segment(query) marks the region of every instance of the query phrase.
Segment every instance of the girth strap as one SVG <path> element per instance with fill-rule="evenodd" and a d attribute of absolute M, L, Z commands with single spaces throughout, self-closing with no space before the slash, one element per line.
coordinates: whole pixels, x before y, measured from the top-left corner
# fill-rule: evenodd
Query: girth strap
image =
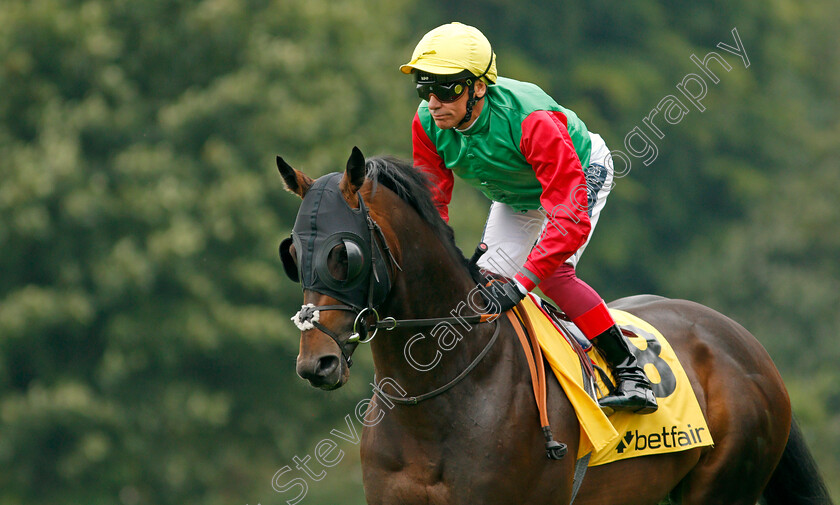
<path fill-rule="evenodd" d="M 542 353 L 538 338 L 533 333 L 529 334 L 531 345 L 528 344 L 528 338 L 524 334 L 522 323 L 510 310 L 507 314 L 515 329 L 526 356 L 531 374 L 535 397 L 539 412 L 542 428 L 547 441 L 546 446 L 547 454 L 550 459 L 560 459 L 567 453 L 567 445 L 553 440 L 547 416 L 547 384 L 545 376 Z M 582 458 L 576 460 L 570 504 L 574 502 L 587 470 L 591 454 L 590 452 Z M 516 308 L 516 313 L 526 321 L 530 322 L 526 311 L 521 311 Z M 553 448 L 548 448 L 551 443 Z"/>
<path fill-rule="evenodd" d="M 541 426 L 546 442 L 545 446 L 548 458 L 558 460 L 567 453 L 567 445 L 554 440 L 550 427 L 547 412 L 547 386 L 541 348 L 536 336 L 532 334 L 526 335 L 519 317 L 528 322 L 528 314 L 515 307 L 513 311 L 508 311 L 506 314 L 515 330 L 526 357 L 531 375 L 533 390 L 539 413 Z"/>

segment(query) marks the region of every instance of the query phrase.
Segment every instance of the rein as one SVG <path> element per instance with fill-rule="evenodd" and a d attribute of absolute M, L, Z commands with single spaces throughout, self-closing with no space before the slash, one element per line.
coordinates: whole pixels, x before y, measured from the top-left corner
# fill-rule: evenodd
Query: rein
<path fill-rule="evenodd" d="M 416 405 L 421 402 L 438 396 L 449 390 L 464 379 L 483 359 L 496 341 L 500 333 L 501 327 L 496 318 L 496 323 L 494 333 L 480 353 L 476 357 L 460 374 L 444 385 L 430 392 L 418 396 L 404 397 L 399 397 L 388 394 L 381 390 L 377 389 L 376 394 L 380 395 L 394 403 L 402 405 Z M 434 321 L 432 320 L 419 320 L 422 321 Z M 493 314 L 493 316 L 498 316 L 498 314 Z"/>
<path fill-rule="evenodd" d="M 553 460 L 561 460 L 567 452 L 567 445 L 554 440 L 547 415 L 547 384 L 540 345 L 535 335 L 531 332 L 527 337 L 523 323 L 518 317 L 528 318 L 526 314 L 511 310 L 505 313 L 514 327 L 527 360 L 535 399 L 540 417 L 541 429 L 546 442 L 545 446 L 547 457 Z M 470 322 L 480 323 L 492 321 L 496 322 L 494 333 L 482 350 L 460 374 L 439 388 L 418 396 L 398 397 L 377 389 L 376 394 L 396 404 L 403 405 L 416 405 L 421 402 L 441 395 L 462 381 L 484 358 L 497 340 L 501 329 L 498 318 L 502 314 L 484 314 L 461 319 Z M 444 321 L 457 322 L 459 318 L 437 318 L 431 319 L 397 320 L 387 318 L 378 322 L 377 326 L 390 330 L 400 326 L 431 326 Z"/>
<path fill-rule="evenodd" d="M 498 318 L 499 314 L 484 314 L 461 317 L 450 317 L 398 320 L 392 317 L 387 317 L 380 320 L 378 312 L 372 308 L 357 309 L 348 305 L 332 305 L 316 306 L 312 304 L 306 304 L 292 319 L 301 331 L 316 328 L 330 337 L 338 346 L 349 367 L 352 366 L 351 354 L 346 354 L 339 335 L 334 331 L 319 322 L 319 311 L 324 310 L 343 310 L 353 312 L 357 314 L 355 319 L 351 336 L 347 339 L 346 343 L 352 343 L 365 344 L 371 342 L 379 329 L 390 331 L 400 327 L 424 327 L 435 326 L 441 323 L 463 323 L 478 324 L 491 322 Z M 369 337 L 362 339 L 359 325 L 364 319 L 366 312 L 372 313 L 377 320 L 370 325 L 362 326 L 361 330 L 366 332 L 373 330 Z M 467 370 L 471 370 L 483 356 L 495 340 L 499 330 L 497 325 L 496 333 L 478 359 Z"/>
<path fill-rule="evenodd" d="M 348 366 L 352 366 L 352 350 L 347 354 L 343 345 L 354 343 L 365 344 L 372 341 L 379 329 L 392 330 L 399 327 L 423 327 L 434 326 L 441 323 L 462 323 L 479 324 L 493 321 L 500 314 L 481 314 L 463 317 L 450 317 L 398 320 L 392 317 L 380 318 L 373 302 L 374 285 L 381 281 L 376 274 L 376 269 L 372 268 L 368 290 L 367 307 L 361 308 L 347 304 L 338 304 L 318 306 L 311 304 L 303 305 L 300 311 L 291 319 L 302 332 L 315 327 L 330 337 L 337 345 Z M 318 322 L 320 310 L 342 310 L 356 313 L 351 336 L 342 344 L 337 333 Z M 372 240 L 381 250 L 396 270 L 403 271 L 392 253 L 378 224 L 369 214 L 365 206 L 359 205 L 366 219 Z M 480 242 L 469 262 L 473 267 L 478 260 L 488 249 L 486 244 Z M 376 320 L 370 324 L 363 323 L 369 312 Z M 376 259 L 371 255 L 372 267 Z M 367 335 L 372 330 L 371 335 Z"/>
<path fill-rule="evenodd" d="M 434 326 L 441 323 L 469 323 L 476 324 L 490 322 L 499 316 L 499 314 L 484 314 L 462 317 L 450 317 L 419 319 L 413 319 L 397 320 L 392 317 L 388 317 L 376 322 L 373 326 L 377 329 L 383 329 L 389 331 L 399 327 L 423 327 Z"/>

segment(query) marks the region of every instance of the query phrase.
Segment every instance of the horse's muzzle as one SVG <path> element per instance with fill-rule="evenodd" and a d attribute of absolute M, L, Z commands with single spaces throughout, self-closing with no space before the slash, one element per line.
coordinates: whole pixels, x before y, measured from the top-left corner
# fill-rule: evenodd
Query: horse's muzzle
<path fill-rule="evenodd" d="M 335 354 L 324 354 L 319 356 L 309 357 L 299 355 L 297 359 L 296 370 L 298 375 L 309 382 L 313 386 L 325 390 L 332 390 L 342 386 L 346 380 L 347 367 L 343 365 L 341 355 Z"/>

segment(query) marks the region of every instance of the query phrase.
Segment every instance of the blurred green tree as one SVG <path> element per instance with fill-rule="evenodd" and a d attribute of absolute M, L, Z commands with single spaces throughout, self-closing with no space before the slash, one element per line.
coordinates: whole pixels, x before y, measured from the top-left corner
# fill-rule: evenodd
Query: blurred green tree
<path fill-rule="evenodd" d="M 378 1 L 151 0 L 144 2 L 118 1 L 11 0 L 0 5 L 0 90 L 0 248 L 0 466 L 0 500 L 4 503 L 234 503 L 270 498 L 272 474 L 328 431 L 368 393 L 364 379 L 327 400 L 300 383 L 293 372 L 298 334 L 288 319 L 300 302 L 300 289 L 283 278 L 276 246 L 291 227 L 297 207 L 294 196 L 285 194 L 272 162 L 275 152 L 314 175 L 342 168 L 354 142 L 370 152 L 394 152 L 405 143 L 383 127 L 412 112 L 397 72 L 374 78 L 387 60 L 396 65 L 403 48 L 402 23 L 381 23 L 382 18 L 400 19 L 406 2 Z M 360 376 L 371 366 L 360 358 Z"/>

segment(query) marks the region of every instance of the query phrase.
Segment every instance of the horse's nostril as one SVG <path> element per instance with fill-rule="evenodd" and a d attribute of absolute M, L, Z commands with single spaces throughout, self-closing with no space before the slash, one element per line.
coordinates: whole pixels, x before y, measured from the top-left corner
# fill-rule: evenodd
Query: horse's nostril
<path fill-rule="evenodd" d="M 342 369 L 341 360 L 341 356 L 327 354 L 318 357 L 312 356 L 311 358 L 303 359 L 299 355 L 296 368 L 299 376 L 303 379 L 308 381 L 312 386 L 326 390 L 331 390 L 342 386 L 344 382 L 342 374 L 346 374 L 348 370 Z"/>
<path fill-rule="evenodd" d="M 339 358 L 336 356 L 324 356 L 319 359 L 317 365 L 316 370 L 316 374 L 322 377 L 326 377 L 333 373 L 335 369 L 339 366 Z"/>

